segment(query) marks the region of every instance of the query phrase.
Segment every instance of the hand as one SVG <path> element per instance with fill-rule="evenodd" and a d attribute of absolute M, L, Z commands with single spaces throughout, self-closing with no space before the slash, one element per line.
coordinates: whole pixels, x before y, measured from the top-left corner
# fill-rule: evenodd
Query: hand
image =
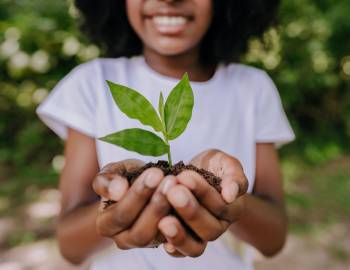
<path fill-rule="evenodd" d="M 172 206 L 183 220 L 200 239 L 195 240 L 174 216 L 168 216 L 163 218 L 159 223 L 159 228 L 166 238 L 168 243 L 164 245 L 166 251 L 171 254 L 195 257 L 200 255 L 204 252 L 207 242 L 215 240 L 225 232 L 232 223 L 238 220 L 244 208 L 244 201 L 242 195 L 246 193 L 248 184 L 241 165 L 238 160 L 218 150 L 209 150 L 195 157 L 190 163 L 200 168 L 206 169 L 222 179 L 221 185 L 222 189 L 221 195 L 211 186 L 198 173 L 191 171 L 184 171 L 176 177 L 179 184 L 171 188 L 166 194 L 168 200 Z"/>
<path fill-rule="evenodd" d="M 101 196 L 101 205 L 97 219 L 97 231 L 103 236 L 112 238 L 118 247 L 122 249 L 128 249 L 138 247 L 154 246 L 164 242 L 164 237 L 160 234 L 157 226 L 162 217 L 168 214 L 171 208 L 164 195 L 168 189 L 176 184 L 176 180 L 174 176 L 170 176 L 164 177 L 163 172 L 157 168 L 150 168 L 146 170 L 138 177 L 130 188 L 127 180 L 122 176 L 125 171 L 129 172 L 142 167 L 144 163 L 137 160 L 127 160 L 110 164 L 103 168 L 94 181 L 93 186 L 95 192 Z M 106 208 L 103 205 L 102 200 L 115 200 L 117 203 L 113 204 Z"/>
<path fill-rule="evenodd" d="M 221 186 L 222 190 L 221 193 L 223 198 L 227 203 L 231 203 L 238 197 L 246 193 L 248 186 L 248 182 L 243 170 L 241 163 L 235 158 L 219 150 L 213 149 L 202 152 L 193 158 L 189 163 L 201 169 L 204 169 L 212 173 L 216 176 L 222 178 Z"/>

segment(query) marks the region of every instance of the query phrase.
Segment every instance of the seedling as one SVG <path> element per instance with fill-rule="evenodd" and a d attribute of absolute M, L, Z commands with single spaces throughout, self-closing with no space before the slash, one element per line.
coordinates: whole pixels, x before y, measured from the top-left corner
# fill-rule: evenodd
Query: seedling
<path fill-rule="evenodd" d="M 161 156 L 167 154 L 169 166 L 172 167 L 172 161 L 169 141 L 173 140 L 180 136 L 185 130 L 192 116 L 194 101 L 193 93 L 187 73 L 186 73 L 178 84 L 172 90 L 164 105 L 164 98 L 161 91 L 160 94 L 158 108 L 158 112 L 146 98 L 138 92 L 128 87 L 107 81 L 110 90 L 114 100 L 119 109 L 130 118 L 139 120 L 144 125 L 151 126 L 155 132 L 161 133 L 163 138 L 160 137 L 154 133 L 143 129 L 135 128 L 122 130 L 104 137 L 100 138 L 100 140 L 119 146 L 130 151 L 133 151 L 146 156 Z"/>

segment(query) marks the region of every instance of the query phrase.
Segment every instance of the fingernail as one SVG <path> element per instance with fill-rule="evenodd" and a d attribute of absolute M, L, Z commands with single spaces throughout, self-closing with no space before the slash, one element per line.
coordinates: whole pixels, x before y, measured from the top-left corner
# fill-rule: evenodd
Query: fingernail
<path fill-rule="evenodd" d="M 238 185 L 235 183 L 231 183 L 233 184 L 228 185 L 224 188 L 222 190 L 222 195 L 224 199 L 227 203 L 232 203 L 236 198 L 238 194 L 238 189 L 239 191 Z"/>
<path fill-rule="evenodd" d="M 170 237 L 171 237 L 171 238 L 176 236 L 178 232 L 178 230 L 176 226 L 172 223 L 170 223 L 165 226 L 164 227 L 162 231 L 165 235 L 165 236 Z"/>
<path fill-rule="evenodd" d="M 158 175 L 152 172 L 154 171 L 148 171 L 145 177 L 144 184 L 149 188 L 153 189 L 158 186 L 159 183 L 161 179 L 157 176 Z"/>
<path fill-rule="evenodd" d="M 184 191 L 180 190 L 176 190 L 172 196 L 173 200 L 173 203 L 175 207 L 184 207 L 188 204 L 189 200 L 188 196 L 187 195 Z"/>
<path fill-rule="evenodd" d="M 105 176 L 99 175 L 96 177 L 96 182 L 99 184 L 97 185 L 101 185 L 107 187 L 109 185 L 109 181 Z"/>
<path fill-rule="evenodd" d="M 173 245 L 169 243 L 165 243 L 164 246 L 165 250 L 169 253 L 173 253 L 177 250 L 176 249 Z"/>
<path fill-rule="evenodd" d="M 166 195 L 166 194 L 171 187 L 175 186 L 175 184 L 176 184 L 174 180 L 171 176 L 168 176 L 164 178 L 163 181 L 161 189 L 161 193 L 165 195 Z"/>
<path fill-rule="evenodd" d="M 121 199 L 121 198 L 124 194 L 125 190 L 125 185 L 122 181 L 115 179 L 113 179 L 109 184 L 108 189 L 109 195 L 110 193 L 111 198 L 117 201 Z"/>

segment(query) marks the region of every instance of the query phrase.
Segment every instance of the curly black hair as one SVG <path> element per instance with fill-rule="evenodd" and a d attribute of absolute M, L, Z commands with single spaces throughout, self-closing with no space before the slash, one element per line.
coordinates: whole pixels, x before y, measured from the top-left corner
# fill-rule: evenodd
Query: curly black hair
<path fill-rule="evenodd" d="M 208 31 L 202 41 L 200 58 L 203 64 L 213 65 L 220 63 L 229 63 L 239 61 L 240 57 L 246 52 L 248 40 L 252 37 L 261 37 L 267 28 L 276 22 L 276 15 L 280 1 L 281 0 L 213 0 L 213 21 Z M 127 18 L 125 0 L 75 0 L 75 5 L 79 9 L 82 16 L 81 27 L 83 31 L 90 37 L 91 41 L 100 46 L 108 57 L 129 57 L 142 54 L 142 43 L 130 25 Z"/>

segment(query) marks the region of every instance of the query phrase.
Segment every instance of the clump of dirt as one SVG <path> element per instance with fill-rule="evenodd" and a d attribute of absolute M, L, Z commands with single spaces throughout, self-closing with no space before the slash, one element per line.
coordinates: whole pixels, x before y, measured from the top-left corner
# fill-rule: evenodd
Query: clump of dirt
<path fill-rule="evenodd" d="M 222 180 L 209 171 L 202 169 L 200 169 L 192 165 L 186 165 L 181 161 L 177 163 L 170 167 L 168 162 L 162 160 L 155 163 L 151 163 L 153 162 L 148 163 L 144 166 L 139 169 L 132 172 L 127 172 L 123 175 L 129 182 L 131 186 L 135 180 L 147 169 L 155 167 L 161 169 L 165 175 L 176 175 L 180 174 L 183 170 L 190 170 L 194 171 L 198 173 L 212 186 L 221 194 L 221 188 L 220 184 Z M 109 201 L 104 201 L 105 208 L 116 202 L 111 200 L 107 200 Z"/>
<path fill-rule="evenodd" d="M 144 166 L 138 170 L 130 173 L 127 173 L 125 176 L 131 184 L 135 181 L 138 176 L 142 174 L 142 172 L 149 168 L 155 167 L 160 169 L 163 171 L 164 175 L 175 175 L 175 176 L 181 173 L 182 171 L 187 170 L 191 170 L 196 172 L 203 176 L 203 178 L 219 192 L 221 192 L 221 185 L 220 187 L 221 179 L 217 177 L 212 173 L 203 169 L 200 169 L 192 165 L 186 165 L 181 161 L 170 167 L 167 161 L 159 161 L 156 163 L 149 163 Z"/>

